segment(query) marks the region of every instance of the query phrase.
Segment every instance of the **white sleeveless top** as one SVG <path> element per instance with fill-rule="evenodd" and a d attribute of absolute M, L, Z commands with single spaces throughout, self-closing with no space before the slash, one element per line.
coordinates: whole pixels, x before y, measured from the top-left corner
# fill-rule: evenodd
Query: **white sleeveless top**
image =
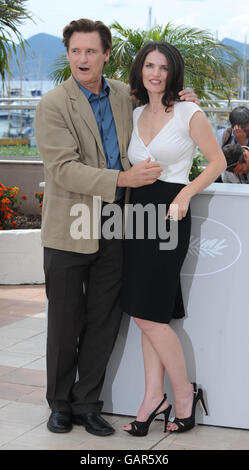
<path fill-rule="evenodd" d="M 152 161 L 158 162 L 163 169 L 162 173 L 158 179 L 167 182 L 173 182 L 185 184 L 189 183 L 188 175 L 192 166 L 193 158 L 196 146 L 190 135 L 190 129 L 189 125 L 192 117 L 195 112 L 199 111 L 203 112 L 199 106 L 194 103 L 184 101 L 174 103 L 174 115 L 146 147 L 139 135 L 137 123 L 142 112 L 146 105 L 136 108 L 133 112 L 133 130 L 130 143 L 128 149 L 128 157 L 132 165 L 136 164 L 146 159 L 150 156 Z"/>

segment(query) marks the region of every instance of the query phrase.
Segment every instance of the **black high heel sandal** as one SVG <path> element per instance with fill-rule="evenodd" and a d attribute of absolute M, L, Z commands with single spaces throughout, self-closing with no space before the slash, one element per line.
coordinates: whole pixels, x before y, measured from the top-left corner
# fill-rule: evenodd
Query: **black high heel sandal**
<path fill-rule="evenodd" d="M 139 436 L 141 437 L 146 436 L 149 430 L 150 425 L 152 422 L 158 415 L 163 414 L 164 416 L 164 432 L 168 431 L 167 430 L 167 426 L 168 420 L 172 406 L 170 405 L 164 410 L 158 413 L 157 412 L 158 410 L 167 399 L 167 396 L 165 392 L 164 397 L 164 398 L 157 407 L 151 414 L 147 420 L 147 421 L 143 422 L 139 421 L 136 420 L 130 423 L 132 427 L 130 430 L 124 430 L 134 436 Z"/>
<path fill-rule="evenodd" d="M 203 398 L 203 392 L 201 388 L 197 389 L 196 383 L 192 383 L 192 384 L 194 388 L 194 392 L 193 390 L 194 395 L 191 415 L 187 418 L 182 418 L 182 419 L 175 417 L 174 421 L 171 423 L 175 423 L 178 427 L 178 429 L 174 430 L 168 430 L 172 433 L 178 433 L 185 432 L 192 429 L 195 425 L 195 413 L 196 405 L 200 400 L 200 403 L 206 415 L 208 415 L 207 409 Z"/>

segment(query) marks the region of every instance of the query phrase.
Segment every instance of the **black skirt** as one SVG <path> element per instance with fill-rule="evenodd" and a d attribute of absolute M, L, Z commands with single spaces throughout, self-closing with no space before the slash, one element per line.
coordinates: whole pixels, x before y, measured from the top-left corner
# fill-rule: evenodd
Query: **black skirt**
<path fill-rule="evenodd" d="M 182 220 L 177 222 L 163 221 L 163 213 L 165 214 L 174 198 L 185 185 L 177 183 L 170 183 L 157 180 L 154 184 L 133 189 L 131 194 L 130 207 L 128 211 L 126 229 L 126 236 L 124 244 L 124 261 L 123 282 L 121 294 L 121 306 L 122 310 L 132 316 L 160 323 L 169 323 L 172 318 L 181 318 L 185 315 L 180 282 L 180 271 L 188 250 L 191 226 L 190 208 Z M 173 248 L 167 249 L 166 232 L 173 233 L 173 225 L 177 231 L 177 244 L 173 244 Z M 158 230 L 159 223 L 165 225 L 163 232 Z M 133 207 L 142 207 L 138 214 Z M 169 241 L 176 235 L 175 231 Z M 143 219 L 140 217 L 143 212 Z"/>

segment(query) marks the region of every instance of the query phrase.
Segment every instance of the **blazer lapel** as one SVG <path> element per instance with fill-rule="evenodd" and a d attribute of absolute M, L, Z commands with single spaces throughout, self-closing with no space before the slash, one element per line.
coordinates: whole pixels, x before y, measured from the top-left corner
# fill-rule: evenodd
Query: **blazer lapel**
<path fill-rule="evenodd" d="M 73 77 L 70 77 L 64 84 L 66 87 L 70 97 L 72 103 L 74 108 L 85 122 L 95 138 L 98 146 L 104 158 L 105 158 L 105 155 L 97 123 L 93 112 L 91 106 L 83 92 L 79 88 Z"/>
<path fill-rule="evenodd" d="M 109 99 L 114 119 L 115 123 L 118 140 L 120 152 L 122 155 L 123 139 L 123 130 L 122 113 L 121 100 L 119 97 L 117 92 L 113 88 L 109 82 L 108 82 L 110 89 Z"/>

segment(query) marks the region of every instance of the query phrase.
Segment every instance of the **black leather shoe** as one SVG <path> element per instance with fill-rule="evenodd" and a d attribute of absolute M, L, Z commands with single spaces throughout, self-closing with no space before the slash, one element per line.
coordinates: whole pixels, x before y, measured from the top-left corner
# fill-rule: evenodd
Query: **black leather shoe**
<path fill-rule="evenodd" d="M 70 412 L 66 412 L 52 411 L 47 424 L 47 428 L 52 432 L 57 433 L 63 433 L 70 432 L 72 429 L 72 416 Z"/>
<path fill-rule="evenodd" d="M 98 414 L 95 412 L 88 412 L 90 413 L 85 413 L 78 415 L 73 415 L 73 424 L 79 425 L 83 425 L 85 427 L 86 431 L 92 434 L 99 436 L 105 436 L 113 434 L 115 430 L 111 425 Z"/>

